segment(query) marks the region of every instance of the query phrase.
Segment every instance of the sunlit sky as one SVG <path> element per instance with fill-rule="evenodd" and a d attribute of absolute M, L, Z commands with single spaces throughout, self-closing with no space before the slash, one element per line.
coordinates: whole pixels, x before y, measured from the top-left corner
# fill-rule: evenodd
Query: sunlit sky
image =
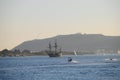
<path fill-rule="evenodd" d="M 120 36 L 120 0 L 0 0 L 0 50 L 7 48 L 7 49 L 11 49 L 21 43 L 28 40 L 39 39 L 56 36 L 57 35 L 71 34 L 78 33 L 97 34 L 101 34 L 113 36 Z"/>

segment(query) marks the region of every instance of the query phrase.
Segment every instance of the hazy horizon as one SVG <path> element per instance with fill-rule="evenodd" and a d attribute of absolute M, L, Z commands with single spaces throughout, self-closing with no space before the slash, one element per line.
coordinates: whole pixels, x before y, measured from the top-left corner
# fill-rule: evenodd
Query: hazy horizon
<path fill-rule="evenodd" d="M 28 40 L 39 39 L 56 36 L 57 35 L 64 35 L 69 34 L 80 33 L 85 34 L 83 33 L 90 34 L 101 34 L 109 36 L 120 36 L 120 0 L 0 0 L 0 38 L 1 36 L 0 45 L 0 50 L 7 48 L 7 49 L 11 49 L 17 45 L 23 42 Z"/>

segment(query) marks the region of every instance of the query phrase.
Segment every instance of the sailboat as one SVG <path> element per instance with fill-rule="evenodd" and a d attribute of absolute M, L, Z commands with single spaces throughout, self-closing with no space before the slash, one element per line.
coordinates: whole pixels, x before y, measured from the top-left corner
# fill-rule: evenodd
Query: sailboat
<path fill-rule="evenodd" d="M 47 53 L 49 57 L 61 57 L 62 56 L 61 49 L 62 48 L 58 48 L 57 41 L 56 39 L 53 47 L 49 41 L 48 51 L 47 49 L 46 52 Z"/>

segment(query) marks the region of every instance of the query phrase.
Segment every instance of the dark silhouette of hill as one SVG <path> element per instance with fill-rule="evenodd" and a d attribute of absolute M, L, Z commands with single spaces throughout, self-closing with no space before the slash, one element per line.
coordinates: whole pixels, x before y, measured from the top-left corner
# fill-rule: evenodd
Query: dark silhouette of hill
<path fill-rule="evenodd" d="M 27 49 L 25 50 L 37 51 L 41 51 L 47 49 L 47 47 L 49 43 L 50 42 L 54 44 L 54 40 L 57 39 L 58 45 L 61 46 L 63 51 L 70 51 L 77 50 L 81 51 L 79 50 L 89 51 L 93 51 L 105 49 L 106 50 L 111 50 L 115 51 L 120 50 L 120 36 L 105 36 L 101 34 L 84 34 L 76 33 L 78 34 L 63 35 L 59 35 L 54 37 L 43 39 L 39 39 L 28 41 L 26 41 L 22 43 L 11 50 L 20 49 L 18 50 L 23 50 Z"/>

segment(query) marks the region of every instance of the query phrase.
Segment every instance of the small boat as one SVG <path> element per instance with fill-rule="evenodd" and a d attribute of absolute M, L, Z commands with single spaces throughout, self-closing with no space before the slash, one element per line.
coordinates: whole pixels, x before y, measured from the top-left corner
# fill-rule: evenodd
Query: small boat
<path fill-rule="evenodd" d="M 118 60 L 115 58 L 109 58 L 104 60 L 106 61 L 104 62 L 109 63 L 116 62 Z"/>
<path fill-rule="evenodd" d="M 68 57 L 68 62 L 71 62 L 72 60 L 72 58 L 70 57 Z"/>
<path fill-rule="evenodd" d="M 77 63 L 79 62 L 71 59 L 73 58 L 69 57 L 68 57 L 68 62 L 71 63 Z"/>
<path fill-rule="evenodd" d="M 56 39 L 53 47 L 49 41 L 48 51 L 47 49 L 46 52 L 47 53 L 49 57 L 61 57 L 62 56 L 61 49 L 62 48 L 58 48 L 57 41 Z"/>
<path fill-rule="evenodd" d="M 71 63 L 78 63 L 78 61 L 74 60 L 70 57 L 68 57 L 68 62 Z M 77 56 L 76 50 L 75 52 L 74 50 L 74 55 Z"/>

